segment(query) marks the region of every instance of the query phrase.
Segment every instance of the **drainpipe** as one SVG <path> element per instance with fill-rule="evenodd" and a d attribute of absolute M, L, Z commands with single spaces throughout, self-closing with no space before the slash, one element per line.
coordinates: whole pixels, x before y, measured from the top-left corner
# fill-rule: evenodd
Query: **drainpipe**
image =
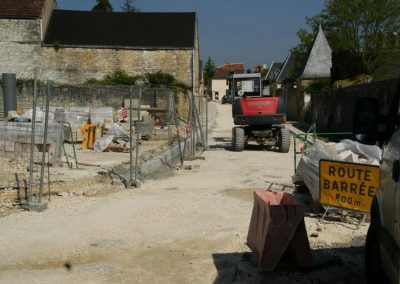
<path fill-rule="evenodd" d="M 4 117 L 7 117 L 9 111 L 16 111 L 17 107 L 16 83 L 16 74 L 14 73 L 3 73 L 2 76 L 3 86 L 3 90 L 4 112 Z"/>

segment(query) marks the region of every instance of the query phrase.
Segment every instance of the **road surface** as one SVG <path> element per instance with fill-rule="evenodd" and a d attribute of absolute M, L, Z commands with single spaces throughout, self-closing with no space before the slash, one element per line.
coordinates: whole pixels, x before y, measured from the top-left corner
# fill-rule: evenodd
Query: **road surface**
<path fill-rule="evenodd" d="M 230 150 L 232 121 L 229 105 L 211 104 L 210 109 L 216 109 L 215 126 L 209 138 L 210 150 L 202 154 L 204 160 L 191 160 L 192 170 L 177 169 L 172 176 L 161 179 L 145 181 L 141 188 L 129 190 L 92 180 L 82 180 L 72 184 L 68 194 L 52 197 L 48 210 L 41 213 L 21 212 L 0 218 L 0 283 L 233 283 L 363 283 L 363 245 L 367 228 L 365 224 L 358 229 L 343 223 L 320 223 L 317 213 L 306 216 L 306 225 L 316 265 L 309 271 L 299 271 L 289 264 L 280 266 L 277 272 L 261 273 L 256 270 L 256 258 L 245 244 L 253 203 L 253 190 L 266 189 L 273 182 L 273 188 L 282 189 L 284 184 L 291 188 L 291 176 L 293 172 L 293 152 L 285 154 L 255 147 L 241 152 L 234 152 Z M 85 193 L 94 187 L 99 189 L 93 193 Z M 75 190 L 81 194 L 70 194 Z"/>

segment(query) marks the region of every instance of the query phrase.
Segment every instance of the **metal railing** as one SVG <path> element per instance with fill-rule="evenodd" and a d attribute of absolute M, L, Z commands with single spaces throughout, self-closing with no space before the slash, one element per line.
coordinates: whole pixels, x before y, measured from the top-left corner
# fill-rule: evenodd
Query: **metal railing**
<path fill-rule="evenodd" d="M 314 144 L 315 144 L 316 141 L 318 137 L 344 137 L 352 135 L 352 133 L 350 132 L 317 132 L 316 125 L 314 122 L 307 131 L 303 134 L 293 134 L 294 149 L 293 154 L 294 152 L 294 174 L 296 174 L 297 170 L 297 156 L 306 153 L 307 148 Z M 301 142 L 303 146 L 298 152 L 297 147 L 297 141 L 301 141 Z"/>

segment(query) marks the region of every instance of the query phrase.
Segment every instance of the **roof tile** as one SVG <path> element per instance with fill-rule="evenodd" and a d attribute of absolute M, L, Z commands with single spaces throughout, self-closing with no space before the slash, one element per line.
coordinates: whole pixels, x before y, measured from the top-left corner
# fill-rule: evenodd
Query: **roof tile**
<path fill-rule="evenodd" d="M 44 42 L 48 45 L 54 44 L 56 42 L 65 47 L 72 47 L 76 46 L 85 47 L 126 48 L 193 48 L 195 44 L 196 13 L 150 13 L 100 12 L 54 10 L 49 25 Z"/>
<path fill-rule="evenodd" d="M 240 63 L 227 63 L 223 65 L 216 68 L 213 78 L 214 79 L 226 79 L 231 72 L 233 72 L 236 74 L 240 74 L 244 73 L 244 64 Z"/>
<path fill-rule="evenodd" d="M 10 17 L 23 18 L 27 17 L 31 18 L 41 18 L 42 14 L 43 7 L 45 0 L 0 0 L 0 17 Z"/>

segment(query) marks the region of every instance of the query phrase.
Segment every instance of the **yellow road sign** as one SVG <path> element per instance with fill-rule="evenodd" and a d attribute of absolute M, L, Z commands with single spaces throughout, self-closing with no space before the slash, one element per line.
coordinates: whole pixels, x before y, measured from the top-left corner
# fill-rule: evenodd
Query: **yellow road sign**
<path fill-rule="evenodd" d="M 326 205 L 365 212 L 369 212 L 373 197 L 375 196 L 379 186 L 380 170 L 379 166 L 333 161 L 321 160 L 319 169 L 320 187 L 320 203 Z"/>

